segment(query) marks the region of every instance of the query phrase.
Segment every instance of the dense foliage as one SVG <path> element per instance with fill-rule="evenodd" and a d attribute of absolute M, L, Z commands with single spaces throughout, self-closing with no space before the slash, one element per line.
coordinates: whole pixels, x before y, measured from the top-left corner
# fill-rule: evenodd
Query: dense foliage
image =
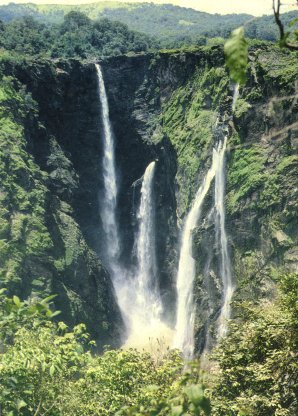
<path fill-rule="evenodd" d="M 291 416 L 298 413 L 298 308 L 298 274 L 291 274 L 283 277 L 280 282 L 279 287 L 280 292 L 275 301 L 262 300 L 258 304 L 241 300 L 237 305 L 237 317 L 231 325 L 228 339 L 222 342 L 214 356 L 219 366 L 219 376 L 212 389 L 213 405 L 213 414 L 217 416 L 274 416 Z"/>
<path fill-rule="evenodd" d="M 253 19 L 253 16 L 245 14 L 214 15 L 168 4 L 160 5 L 149 3 L 135 4 L 134 3 L 103 2 L 84 5 L 56 5 L 12 4 L 0 7 L 0 20 L 7 22 L 24 17 L 30 17 L 44 24 L 63 24 L 63 18 L 71 11 L 83 13 L 93 20 L 107 18 L 112 21 L 121 22 L 133 30 L 144 33 L 157 39 L 163 47 L 176 47 L 193 44 L 201 45 L 206 43 L 207 38 L 227 38 L 232 31 L 245 23 L 245 35 L 249 38 L 275 41 L 279 39 L 278 29 L 272 16 L 265 16 Z M 298 14 L 294 12 L 283 14 L 282 19 L 285 28 L 289 28 L 289 24 Z"/>
<path fill-rule="evenodd" d="M 47 190 L 45 184 L 45 177 L 36 164 L 30 154 L 26 151 L 25 128 L 25 120 L 33 123 L 37 114 L 37 105 L 21 84 L 13 77 L 3 75 L 0 70 L 0 175 L 1 185 L 0 200 L 1 204 L 0 209 L 0 274 L 1 284 L 13 290 L 26 296 L 28 283 L 33 284 L 33 292 L 46 289 L 47 284 L 40 277 L 40 270 L 37 275 L 32 273 L 29 278 L 27 273 L 31 263 L 40 264 L 45 257 L 49 257 L 53 244 L 45 223 L 45 210 Z"/>
<path fill-rule="evenodd" d="M 140 52 L 145 51 L 157 44 L 152 39 L 147 36 L 140 33 L 129 30 L 126 25 L 118 22 L 112 22 L 107 19 L 103 19 L 96 21 L 91 20 L 85 15 L 76 11 L 68 13 L 61 24 L 53 25 L 49 25 L 37 21 L 33 17 L 29 16 L 4 24 L 0 25 L 1 36 L 0 41 L 0 48 L 20 54 L 46 56 L 55 58 L 62 57 L 78 57 L 83 58 L 98 57 L 122 54 L 129 52 Z"/>
<path fill-rule="evenodd" d="M 8 298 L 3 289 L 0 293 L 0 326 L 1 330 L 0 347 L 0 401 L 2 414 L 7 416 L 22 415 L 42 415 L 46 413 L 50 416 L 66 415 L 147 415 L 168 414 L 180 416 L 184 411 L 189 411 L 194 415 L 208 415 L 210 411 L 209 401 L 205 396 L 201 385 L 192 384 L 199 380 L 200 374 L 195 367 L 183 372 L 183 363 L 178 353 L 174 351 L 152 355 L 144 351 L 129 350 L 107 351 L 101 355 L 92 355 L 91 351 L 95 344 L 90 340 L 83 325 L 78 325 L 71 330 L 63 322 L 55 323 L 50 320 L 59 312 L 52 312 L 50 308 L 52 296 L 40 301 L 36 299 L 23 302 L 16 296 Z"/>
<path fill-rule="evenodd" d="M 33 299 L 23 302 L 17 296 L 7 297 L 2 289 L 0 293 L 0 325 L 1 331 L 0 348 L 0 397 L 2 414 L 7 416 L 36 414 L 61 415 L 117 415 L 121 416 L 138 415 L 143 416 L 166 415 L 179 416 L 183 415 L 246 416 L 290 416 L 297 413 L 298 353 L 298 313 L 297 308 L 298 278 L 297 274 L 284 275 L 279 284 L 279 293 L 275 300 L 255 302 L 240 301 L 236 303 L 237 316 L 230 326 L 230 333 L 213 354 L 212 370 L 208 380 L 209 395 L 212 399 L 212 410 L 202 387 L 200 371 L 197 364 L 190 365 L 188 369 L 183 371 L 183 362 L 176 351 L 151 354 L 134 350 L 107 351 L 100 355 L 93 355 L 94 342 L 90 341 L 83 325 L 78 325 L 71 330 L 62 322 L 57 323 L 50 321 L 59 312 L 52 312 L 50 307 L 52 296 L 43 300 Z"/>

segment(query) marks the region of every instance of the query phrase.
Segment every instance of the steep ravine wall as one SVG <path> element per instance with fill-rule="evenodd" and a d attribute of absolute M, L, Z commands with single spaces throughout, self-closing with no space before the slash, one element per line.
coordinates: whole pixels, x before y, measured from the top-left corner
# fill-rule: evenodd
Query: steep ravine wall
<path fill-rule="evenodd" d="M 111 122 L 116 139 L 116 159 L 120 188 L 118 216 L 123 246 L 122 260 L 127 266 L 134 258 L 134 237 L 136 230 L 136 208 L 138 204 L 141 177 L 151 160 L 157 160 L 155 182 L 158 266 L 163 299 L 168 320 L 174 323 L 175 283 L 179 249 L 179 231 L 197 189 L 210 163 L 212 148 L 218 139 L 228 133 L 227 172 L 227 229 L 234 279 L 237 284 L 236 297 L 253 299 L 274 294 L 274 277 L 284 270 L 297 268 L 297 242 L 294 237 L 297 226 L 297 152 L 297 99 L 295 65 L 296 55 L 270 48 L 252 49 L 247 87 L 243 88 L 233 118 L 231 114 L 232 91 L 224 65 L 223 51 L 219 48 L 201 49 L 195 52 L 116 57 L 101 62 L 109 101 Z M 65 62 L 42 62 L 14 66 L 6 63 L 5 72 L 18 78 L 39 106 L 37 111 L 24 119 L 24 151 L 34 162 L 46 194 L 44 205 L 44 220 L 53 246 L 44 250 L 42 264 L 35 256 L 21 276 L 29 294 L 37 277 L 48 291 L 60 294 L 55 302 L 69 323 L 84 321 L 94 337 L 102 343 L 118 344 L 123 328 L 109 276 L 100 262 L 103 240 L 99 212 L 99 200 L 103 188 L 101 172 L 102 142 L 100 136 L 101 124 L 94 64 L 69 61 Z M 197 261 L 197 274 L 195 283 L 197 351 L 204 350 L 209 332 L 209 347 L 214 343 L 215 325 L 221 302 L 221 287 L 214 224 L 211 211 L 214 196 L 211 188 L 204 205 L 203 216 L 195 231 L 193 253 Z M 16 281 L 11 290 L 19 285 Z"/>
<path fill-rule="evenodd" d="M 120 117 L 130 121 L 143 140 L 155 143 L 170 141 L 177 159 L 177 170 L 175 188 L 178 226 L 182 225 L 196 192 L 210 164 L 213 145 L 228 134 L 228 148 L 226 156 L 226 223 L 234 280 L 236 288 L 234 299 L 256 300 L 263 297 L 270 298 L 274 295 L 275 281 L 284 272 L 297 270 L 297 81 L 297 55 L 272 47 L 251 47 L 247 85 L 241 89 L 235 112 L 232 116 L 232 100 L 233 90 L 224 66 L 222 48 L 201 49 L 194 53 L 165 53 L 154 56 L 131 58 L 122 57 L 109 59 L 104 65 L 110 91 L 110 100 L 115 102 L 114 120 Z M 202 217 L 194 234 L 193 254 L 197 261 L 197 273 L 195 286 L 196 308 L 196 351 L 202 351 L 213 346 L 216 338 L 216 320 L 220 313 L 222 286 L 220 273 L 219 250 L 215 240 L 216 233 L 212 208 L 214 203 L 214 187 L 212 187 L 204 205 Z M 179 226 L 176 232 L 176 244 L 170 253 L 161 253 L 171 263 L 174 277 L 170 282 L 174 283 L 179 250 Z M 167 207 L 170 200 L 165 199 Z"/>
<path fill-rule="evenodd" d="M 250 51 L 247 85 L 241 89 L 234 116 L 231 112 L 233 92 L 226 72 L 220 60 L 222 53 L 217 49 L 218 59 L 204 59 L 199 62 L 193 75 L 183 84 L 177 87 L 164 104 L 161 118 L 163 130 L 173 144 L 178 156 L 177 186 L 177 199 L 179 216 L 183 218 L 209 165 L 213 147 L 219 138 L 228 135 L 228 149 L 226 157 L 226 226 L 233 269 L 233 278 L 237 288 L 234 299 L 246 299 L 255 301 L 262 297 L 271 298 L 274 294 L 274 282 L 284 271 L 297 271 L 298 264 L 297 249 L 297 98 L 297 55 L 272 47 L 254 47 Z M 220 311 L 222 287 L 220 274 L 219 251 L 215 237 L 216 233 L 213 208 L 215 188 L 211 188 L 204 205 L 202 218 L 194 234 L 193 254 L 197 262 L 197 273 L 195 286 L 196 308 L 196 350 L 200 351 L 213 345 L 216 335 L 216 321 Z"/>
<path fill-rule="evenodd" d="M 18 65 L 13 65 L 8 62 L 3 70 L 6 74 L 14 76 L 13 84 L 17 91 L 27 91 L 24 97 L 24 107 L 32 101 L 32 105 L 21 120 L 14 113 L 14 106 L 5 104 L 11 109 L 11 117 L 22 133 L 18 144 L 16 135 L 8 131 L 7 137 L 3 136 L 11 146 L 11 155 L 3 153 L 3 159 L 9 159 L 21 147 L 22 152 L 18 156 L 18 160 L 12 160 L 17 174 L 13 179 L 15 183 L 14 198 L 25 199 L 28 194 L 26 205 L 18 203 L 8 198 L 9 184 L 2 183 L 9 208 L 8 223 L 11 224 L 8 238 L 11 246 L 15 240 L 13 222 L 18 221 L 20 230 L 17 243 L 12 246 L 13 253 L 6 254 L 15 261 L 16 267 L 12 270 L 9 261 L 1 264 L 3 285 L 9 289 L 10 293 L 17 293 L 22 297 L 33 296 L 37 293 L 49 294 L 54 293 L 58 295 L 54 302 L 57 309 L 63 311 L 59 318 L 71 325 L 84 322 L 92 336 L 100 345 L 107 344 L 118 346 L 123 325 L 110 279 L 85 233 L 85 218 L 93 217 L 93 233 L 97 233 L 98 217 L 89 207 L 91 194 L 99 177 L 100 167 L 96 165 L 93 155 L 99 152 L 100 145 L 90 139 L 98 132 L 98 117 L 93 116 L 81 81 L 86 78 L 78 63 L 67 63 L 64 70 L 46 62 Z M 27 175 L 30 179 L 29 185 L 24 184 L 22 166 L 27 166 Z M 32 233 L 35 238 L 35 246 L 29 251 Z M 35 199 L 29 196 L 41 190 Z M 86 178 L 89 174 L 89 180 L 86 184 Z M 20 105 L 21 99 L 15 104 Z"/>

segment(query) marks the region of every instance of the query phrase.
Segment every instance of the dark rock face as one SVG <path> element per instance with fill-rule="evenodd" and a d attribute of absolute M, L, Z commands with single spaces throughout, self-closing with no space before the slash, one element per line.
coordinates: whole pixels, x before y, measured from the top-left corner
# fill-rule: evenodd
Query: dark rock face
<path fill-rule="evenodd" d="M 297 176 L 295 172 L 297 168 L 297 117 L 294 81 L 297 77 L 297 66 L 283 76 L 295 56 L 272 49 L 252 51 L 248 82 L 241 92 L 232 121 L 227 122 L 229 128 L 228 151 L 226 155 L 226 230 L 228 235 L 234 282 L 237 289 L 234 296 L 236 300 L 256 300 L 263 297 L 270 298 L 274 293 L 274 278 L 283 273 L 297 270 L 297 212 Z M 214 197 L 210 194 L 206 201 L 201 221 L 194 233 L 194 255 L 197 261 L 197 279 L 195 288 L 197 318 L 196 323 L 197 352 L 206 347 L 213 347 L 216 337 L 216 327 L 215 323 L 220 311 L 222 287 L 219 268 L 219 248 L 215 241 L 214 219 L 210 216 Z M 217 109 L 219 115 L 226 110 L 225 105 L 220 104 Z M 209 330 L 209 335 L 206 339 L 207 326 Z"/>
<path fill-rule="evenodd" d="M 54 245 L 51 271 L 47 278 L 51 283 L 51 291 L 59 295 L 55 301 L 56 307 L 62 311 L 61 319 L 72 325 L 81 322 L 86 323 L 88 330 L 101 346 L 107 344 L 114 346 L 119 346 L 123 325 L 110 278 L 98 256 L 102 242 L 102 233 L 99 212 L 99 195 L 101 187 L 101 152 L 99 105 L 95 75 L 93 66 L 83 66 L 77 62 L 70 62 L 52 65 L 47 62 L 30 67 L 15 69 L 15 74 L 31 93 L 39 108 L 39 125 L 28 123 L 25 127 L 28 149 L 41 169 L 48 174 L 47 185 L 50 192 L 47 207 L 47 226 Z"/>
<path fill-rule="evenodd" d="M 50 191 L 48 206 L 48 228 L 54 243 L 54 264 L 47 279 L 52 281 L 51 290 L 59 294 L 55 304 L 62 312 L 62 318 L 71 324 L 85 322 L 90 332 L 101 344 L 106 343 L 116 346 L 121 337 L 123 325 L 109 277 L 99 259 L 104 260 L 104 243 L 100 212 L 100 199 L 103 193 L 102 161 L 102 124 L 95 66 L 91 64 L 83 65 L 75 61 L 52 63 L 47 62 L 24 68 L 14 68 L 15 75 L 26 87 L 38 105 L 41 126 L 28 122 L 26 126 L 28 149 L 41 169 L 48 174 L 47 185 Z M 153 160 L 157 161 L 155 184 L 156 226 L 158 231 L 157 248 L 161 291 L 165 304 L 174 303 L 175 252 L 176 248 L 176 206 L 174 180 L 176 169 L 176 156 L 170 142 L 164 137 L 159 137 L 155 144 L 149 134 L 154 131 L 157 116 L 160 110 L 159 96 L 155 90 L 155 82 L 151 85 L 145 98 L 143 94 L 147 87 L 150 70 L 150 57 L 142 57 L 139 63 L 134 60 L 124 58 L 117 62 L 112 61 L 103 63 L 103 70 L 109 102 L 111 123 L 115 137 L 115 149 L 119 188 L 118 218 L 122 243 L 122 263 L 130 268 L 134 261 L 134 238 L 137 231 L 136 215 L 140 193 L 138 182 L 142 177 L 148 164 Z"/>

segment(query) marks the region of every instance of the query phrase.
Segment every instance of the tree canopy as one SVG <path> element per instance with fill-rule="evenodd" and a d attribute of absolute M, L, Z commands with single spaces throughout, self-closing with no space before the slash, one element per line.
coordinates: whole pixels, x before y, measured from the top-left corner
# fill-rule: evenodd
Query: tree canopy
<path fill-rule="evenodd" d="M 152 39 L 148 36 L 131 30 L 124 24 L 119 22 L 113 22 L 105 18 L 93 21 L 84 14 L 76 11 L 72 11 L 64 17 L 64 21 L 60 24 L 50 25 L 37 21 L 31 16 L 26 16 L 18 20 L 14 20 L 8 23 L 0 22 L 1 37 L 0 42 L 0 48 L 21 54 L 30 55 L 41 55 L 55 58 L 64 57 L 75 57 L 84 58 L 108 56 L 122 54 L 129 52 L 144 52 L 157 45 L 157 42 Z"/>

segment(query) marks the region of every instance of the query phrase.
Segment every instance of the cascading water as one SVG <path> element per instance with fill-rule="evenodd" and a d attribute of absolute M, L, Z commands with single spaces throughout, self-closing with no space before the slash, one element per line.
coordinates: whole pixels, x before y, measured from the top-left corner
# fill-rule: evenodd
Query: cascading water
<path fill-rule="evenodd" d="M 146 345 L 149 338 L 170 338 L 172 334 L 168 327 L 161 321 L 162 305 L 158 290 L 156 264 L 153 185 L 155 162 L 150 163 L 145 172 L 142 183 L 140 205 L 137 216 L 138 222 L 138 230 L 136 242 L 137 267 L 134 273 L 122 270 L 119 264 L 120 246 L 119 232 L 116 218 L 117 198 L 117 181 L 115 165 L 114 144 L 110 122 L 108 102 L 101 67 L 96 63 L 99 96 L 101 104 L 101 113 L 103 124 L 103 139 L 104 143 L 103 162 L 104 196 L 101 203 L 101 217 L 106 240 L 106 249 L 107 265 L 111 273 L 119 305 L 129 329 L 127 345 L 137 346 L 141 342 Z M 203 183 L 199 189 L 192 207 L 188 215 L 183 229 L 177 280 L 177 292 L 178 296 L 177 317 L 173 347 L 181 350 L 186 359 L 192 358 L 194 351 L 194 315 L 193 286 L 195 275 L 195 261 L 192 255 L 193 231 L 199 220 L 203 203 L 215 176 L 215 203 L 217 238 L 220 243 L 221 258 L 219 263 L 223 286 L 223 302 L 219 319 L 218 336 L 223 336 L 226 332 L 226 323 L 230 316 L 230 303 L 233 292 L 230 263 L 225 225 L 224 196 L 224 188 L 225 166 L 224 159 L 226 144 L 226 138 L 224 143 L 219 145 L 217 149 L 213 149 L 212 163 Z M 235 89 L 235 100 L 238 98 Z"/>
<path fill-rule="evenodd" d="M 153 182 L 155 166 L 155 162 L 151 162 L 147 168 L 144 175 L 141 191 L 141 200 L 139 210 L 137 216 L 139 228 L 137 239 L 137 261 L 138 265 L 137 280 L 137 292 L 138 298 L 137 300 L 141 307 L 146 313 L 158 316 L 160 312 L 160 303 L 158 295 L 156 278 L 157 273 L 156 266 L 155 239 L 154 208 L 153 193 Z M 148 312 L 146 309 L 149 308 Z"/>
<path fill-rule="evenodd" d="M 127 299 L 129 309 L 129 326 L 130 332 L 127 345 L 140 346 L 146 346 L 150 341 L 162 338 L 167 338 L 170 331 L 161 320 L 162 307 L 157 280 L 156 255 L 155 250 L 155 233 L 153 184 L 155 167 L 155 162 L 151 162 L 148 166 L 145 172 L 142 183 L 140 204 L 137 216 L 138 222 L 138 231 L 136 241 L 137 267 L 135 272 L 130 280 L 130 286 L 132 290 L 126 291 L 131 294 Z M 130 296 L 134 292 L 134 297 Z"/>
<path fill-rule="evenodd" d="M 191 359 L 194 352 L 194 321 L 195 317 L 193 295 L 193 284 L 195 276 L 195 261 L 192 255 L 193 237 L 193 231 L 197 224 L 200 217 L 202 205 L 209 189 L 216 172 L 217 152 L 214 148 L 213 153 L 212 164 L 202 184 L 197 193 L 192 207 L 186 219 L 182 234 L 177 280 L 177 312 L 175 333 L 173 347 L 181 350 L 185 359 Z"/>
<path fill-rule="evenodd" d="M 223 300 L 220 315 L 218 321 L 218 337 L 220 338 L 226 335 L 227 331 L 227 323 L 230 318 L 231 310 L 230 304 L 234 290 L 232 282 L 231 264 L 228 249 L 228 243 L 225 226 L 225 209 L 224 205 L 225 187 L 225 153 L 227 141 L 227 137 L 225 137 L 221 150 L 218 151 L 217 166 L 215 177 L 215 216 L 216 236 L 220 246 L 220 273 L 222 281 L 223 291 L 222 298 Z"/>
<path fill-rule="evenodd" d="M 226 334 L 227 322 L 230 316 L 230 303 L 233 293 L 233 289 L 231 271 L 231 266 L 228 251 L 228 245 L 225 226 L 224 191 L 225 165 L 224 159 L 226 149 L 227 137 L 224 142 L 219 144 L 218 147 L 213 149 L 213 153 L 212 164 L 207 174 L 203 183 L 198 191 L 193 205 L 188 215 L 183 229 L 177 280 L 177 292 L 178 298 L 177 313 L 177 317 L 173 347 L 181 350 L 185 359 L 191 359 L 194 352 L 194 322 L 195 318 L 193 292 L 193 284 L 195 276 L 195 261 L 192 255 L 192 248 L 193 242 L 192 233 L 198 222 L 200 217 L 202 205 L 214 178 L 215 178 L 215 192 L 216 236 L 219 243 L 221 256 L 220 261 L 220 271 L 223 287 L 223 302 L 220 317 L 218 321 L 219 325 L 218 336 L 220 337 Z"/>
<path fill-rule="evenodd" d="M 234 84 L 233 89 L 233 93 L 232 110 L 233 114 L 234 112 L 236 107 L 237 101 L 239 97 L 240 91 L 239 92 L 240 85 L 238 84 Z"/>
<path fill-rule="evenodd" d="M 155 234 L 153 189 L 155 162 L 151 162 L 145 172 L 142 183 L 140 205 L 137 216 L 138 222 L 138 231 L 136 241 L 137 267 L 133 273 L 124 270 L 119 266 L 120 243 L 118 227 L 116 218 L 117 198 L 117 181 L 115 165 L 114 142 L 109 116 L 109 107 L 101 67 L 96 63 L 96 69 L 98 81 L 98 92 L 101 105 L 101 113 L 103 124 L 103 139 L 104 143 L 103 162 L 104 196 L 101 202 L 101 217 L 106 239 L 106 249 L 107 265 L 111 273 L 119 305 L 125 319 L 129 331 L 127 343 L 135 346 L 141 343 L 146 344 L 149 338 L 167 337 L 171 336 L 171 330 L 161 321 L 162 305 L 158 289 L 155 250 Z M 233 293 L 231 270 L 225 226 L 224 192 L 225 165 L 224 160 L 227 138 L 213 151 L 212 164 L 201 186 L 198 191 L 192 207 L 188 215 L 183 229 L 177 280 L 177 292 L 178 296 L 177 317 L 173 346 L 180 349 L 186 359 L 192 358 L 194 351 L 194 310 L 193 287 L 195 275 L 195 261 L 192 255 L 193 231 L 199 220 L 203 202 L 215 177 L 215 213 L 216 235 L 220 250 L 220 271 L 223 287 L 223 301 L 219 321 L 218 337 L 225 335 L 230 312 L 230 303 Z M 233 109 L 235 106 L 239 90 L 236 86 L 234 95 Z"/>
<path fill-rule="evenodd" d="M 109 108 L 104 81 L 101 69 L 99 65 L 95 64 L 98 82 L 98 92 L 101 104 L 101 113 L 103 125 L 103 144 L 104 142 L 103 163 L 104 196 L 101 202 L 101 217 L 106 240 L 106 249 L 107 265 L 111 273 L 114 281 L 118 279 L 119 265 L 119 259 L 120 245 L 118 228 L 116 218 L 117 194 L 117 181 L 115 165 L 114 142 L 109 116 Z"/>
<path fill-rule="evenodd" d="M 117 181 L 115 165 L 114 142 L 109 116 L 109 109 L 103 76 L 100 66 L 96 64 L 99 97 L 101 104 L 101 113 L 103 124 L 103 140 L 104 144 L 103 161 L 104 196 L 101 202 L 101 216 L 106 242 L 106 256 L 107 266 L 111 274 L 117 298 L 128 332 L 128 339 L 127 344 L 134 346 L 145 345 L 149 338 L 165 337 L 169 330 L 161 321 L 160 317 L 162 310 L 162 306 L 158 291 L 156 267 L 153 185 L 155 162 L 150 163 L 145 172 L 142 183 L 140 207 L 138 213 L 138 231 L 136 244 L 137 252 L 137 267 L 135 273 L 124 269 L 119 265 L 120 247 L 119 231 L 116 218 L 117 198 Z"/>

